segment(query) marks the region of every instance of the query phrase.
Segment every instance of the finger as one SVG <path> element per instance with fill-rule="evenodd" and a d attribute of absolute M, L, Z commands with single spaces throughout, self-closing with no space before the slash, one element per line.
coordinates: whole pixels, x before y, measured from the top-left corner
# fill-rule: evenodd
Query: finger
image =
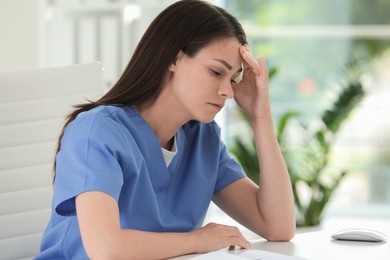
<path fill-rule="evenodd" d="M 249 66 L 253 72 L 257 75 L 260 75 L 261 73 L 258 62 L 248 51 L 243 45 L 240 50 L 241 52 L 241 56 L 243 57 L 244 63 L 244 69 L 245 69 Z"/>
<path fill-rule="evenodd" d="M 249 246 L 250 244 L 248 240 L 245 239 L 245 238 L 237 227 L 229 226 L 225 226 L 227 230 L 227 235 L 230 237 L 237 238 L 239 242 L 239 244 L 235 244 L 244 248 L 250 247 Z"/>
<path fill-rule="evenodd" d="M 244 53 L 248 51 L 248 46 L 246 43 L 244 46 L 243 44 L 240 48 L 240 55 L 243 57 L 244 69 L 248 69 L 249 67 L 247 66 L 249 66 L 247 62 L 244 58 L 243 55 L 244 57 Z"/>
<path fill-rule="evenodd" d="M 234 244 L 234 246 L 238 246 L 244 249 L 248 248 L 250 247 L 250 243 L 245 239 L 242 239 L 238 237 L 230 237 L 229 239 L 229 243 L 232 245 L 230 246 L 231 248 Z"/>
<path fill-rule="evenodd" d="M 226 225 L 222 225 L 222 226 L 225 230 L 226 231 L 231 235 L 240 234 L 240 231 L 238 227 L 234 226 Z"/>
<path fill-rule="evenodd" d="M 265 62 L 265 58 L 264 57 L 260 57 L 259 59 L 260 71 L 260 75 L 264 76 L 264 77 L 268 78 L 269 72 L 267 66 Z"/>

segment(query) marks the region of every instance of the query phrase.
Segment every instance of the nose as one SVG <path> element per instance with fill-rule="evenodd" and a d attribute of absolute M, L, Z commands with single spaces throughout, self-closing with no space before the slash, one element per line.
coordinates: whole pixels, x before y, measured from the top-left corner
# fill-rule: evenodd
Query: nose
<path fill-rule="evenodd" d="M 218 95 L 227 99 L 230 99 L 234 97 L 234 92 L 230 81 L 227 83 L 225 82 L 221 84 L 218 91 Z"/>

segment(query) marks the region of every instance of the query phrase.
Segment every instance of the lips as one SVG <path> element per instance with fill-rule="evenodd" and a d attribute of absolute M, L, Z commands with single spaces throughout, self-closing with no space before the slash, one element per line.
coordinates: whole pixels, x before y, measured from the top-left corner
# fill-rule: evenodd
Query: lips
<path fill-rule="evenodd" d="M 224 104 L 212 103 L 208 103 L 211 105 L 219 109 L 220 110 L 223 108 Z"/>

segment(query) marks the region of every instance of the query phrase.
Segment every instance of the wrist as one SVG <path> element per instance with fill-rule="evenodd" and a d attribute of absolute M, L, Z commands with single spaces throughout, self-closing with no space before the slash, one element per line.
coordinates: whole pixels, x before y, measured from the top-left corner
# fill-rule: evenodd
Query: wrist
<path fill-rule="evenodd" d="M 251 123 L 253 127 L 258 126 L 264 126 L 269 125 L 273 127 L 274 126 L 273 119 L 271 114 L 267 114 L 265 115 L 250 117 L 249 116 L 250 123 Z"/>

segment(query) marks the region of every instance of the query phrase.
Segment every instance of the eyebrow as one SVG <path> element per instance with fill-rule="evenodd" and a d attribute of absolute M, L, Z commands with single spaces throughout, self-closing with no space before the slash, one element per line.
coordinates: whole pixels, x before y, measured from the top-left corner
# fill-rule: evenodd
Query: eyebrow
<path fill-rule="evenodd" d="M 225 60 L 219 59 L 213 59 L 216 61 L 220 62 L 222 64 L 230 71 L 232 70 L 232 65 L 231 65 L 227 62 Z M 242 67 L 240 67 L 237 72 L 241 72 L 242 71 Z"/>

